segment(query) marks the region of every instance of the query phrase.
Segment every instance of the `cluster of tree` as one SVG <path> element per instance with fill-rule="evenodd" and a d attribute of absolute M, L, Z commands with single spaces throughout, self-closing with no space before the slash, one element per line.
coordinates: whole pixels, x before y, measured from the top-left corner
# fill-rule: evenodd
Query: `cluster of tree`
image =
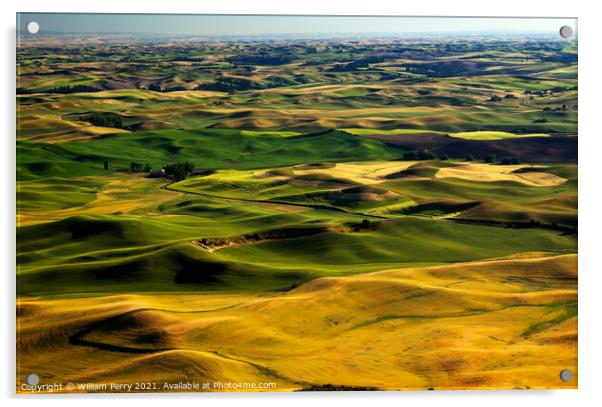
<path fill-rule="evenodd" d="M 376 221 L 372 223 L 369 219 L 364 219 L 360 222 L 356 222 L 351 223 L 347 224 L 356 232 L 367 231 L 376 229 L 381 223 Z"/>
<path fill-rule="evenodd" d="M 501 159 L 500 164 L 503 165 L 516 165 L 520 164 L 520 159 L 516 157 L 505 157 Z"/>
<path fill-rule="evenodd" d="M 163 88 L 161 85 L 154 83 L 147 85 L 146 89 L 151 91 L 158 92 L 171 92 L 187 90 L 186 86 L 180 85 L 174 85 L 169 87 Z M 145 87 L 141 87 L 142 90 Z"/>
<path fill-rule="evenodd" d="M 520 164 L 520 160 L 516 157 L 503 157 L 499 162 L 499 164 L 504 165 L 515 165 Z M 498 161 L 497 156 L 494 154 L 487 154 L 484 160 L 482 161 L 488 164 L 496 164 Z M 474 161 L 474 156 L 470 155 L 471 159 L 466 158 L 467 161 Z"/>
<path fill-rule="evenodd" d="M 565 104 L 561 105 L 563 106 L 553 107 L 546 107 L 542 110 L 547 112 L 554 111 L 568 111 L 568 106 Z"/>
<path fill-rule="evenodd" d="M 303 83 L 308 83 L 309 81 L 302 77 L 295 77 L 295 79 L 283 77 L 273 76 L 265 78 L 263 82 L 256 81 L 245 78 L 230 76 L 220 76 L 213 82 L 208 82 L 200 84 L 194 90 L 206 90 L 226 92 L 232 93 L 238 91 L 243 91 L 255 89 L 264 89 L 283 86 L 288 86 Z"/>
<path fill-rule="evenodd" d="M 333 72 L 348 72 L 355 71 L 359 69 L 364 69 L 369 68 L 369 64 L 364 62 L 349 62 L 351 63 L 346 63 L 340 64 L 338 63 L 333 65 L 332 67 L 328 69 L 328 71 Z"/>
<path fill-rule="evenodd" d="M 54 93 L 65 94 L 85 92 L 99 92 L 103 90 L 99 88 L 91 86 L 85 85 L 67 85 L 63 86 L 60 86 L 49 89 L 46 93 Z"/>
<path fill-rule="evenodd" d="M 194 165 L 191 163 L 185 162 L 183 163 L 179 163 L 167 165 L 164 167 L 165 175 L 178 181 L 184 180 L 187 176 L 191 175 L 194 169 Z"/>
<path fill-rule="evenodd" d="M 150 91 L 161 92 L 163 91 L 162 87 L 158 84 L 155 84 L 153 83 L 148 85 L 148 90 Z"/>
<path fill-rule="evenodd" d="M 188 89 L 185 86 L 181 85 L 173 85 L 175 86 L 171 86 L 164 89 L 163 92 L 169 92 L 184 91 Z"/>
<path fill-rule="evenodd" d="M 130 171 L 136 173 L 145 172 L 147 173 L 151 171 L 151 167 L 149 163 L 144 164 L 137 162 L 131 162 L 130 165 Z"/>
<path fill-rule="evenodd" d="M 485 68 L 493 64 L 490 63 L 482 62 L 450 61 L 443 61 L 439 62 L 435 62 L 411 64 L 406 64 L 405 66 L 407 71 L 413 73 L 425 75 L 431 77 L 442 77 L 465 76 L 485 74 L 486 73 Z"/>
<path fill-rule="evenodd" d="M 82 116 L 81 119 L 87 121 L 93 125 L 102 127 L 123 128 L 123 124 L 122 117 L 116 113 L 108 112 L 93 112 L 86 116 Z"/>
<path fill-rule="evenodd" d="M 371 55 L 355 60 L 359 63 L 370 64 L 380 63 L 385 61 L 389 59 L 396 59 L 398 58 L 398 54 L 394 52 L 389 55 L 385 54 L 381 54 Z"/>
<path fill-rule="evenodd" d="M 408 151 L 403 153 L 403 157 L 402 155 L 403 160 L 413 161 L 414 160 L 432 160 L 436 158 L 436 156 L 433 152 L 426 150 L 414 150 L 412 151 Z"/>
<path fill-rule="evenodd" d="M 491 96 L 490 101 L 493 102 L 498 102 L 502 100 L 502 98 L 496 95 L 492 95 L 494 96 Z"/>
<path fill-rule="evenodd" d="M 560 86 L 555 86 L 557 87 L 552 87 L 550 90 L 551 92 L 556 93 L 564 92 L 567 91 L 576 90 L 579 88 L 576 86 L 568 86 L 564 87 Z"/>
<path fill-rule="evenodd" d="M 259 53 L 261 54 L 249 55 L 241 55 L 232 57 L 226 60 L 231 63 L 246 65 L 284 65 L 290 63 L 294 60 L 293 55 L 289 54 L 279 54 Z"/>
<path fill-rule="evenodd" d="M 442 153 L 438 155 L 428 150 L 413 150 L 409 151 L 403 153 L 402 158 L 404 160 L 410 161 L 421 160 L 432 160 L 436 159 L 444 161 L 451 159 L 447 153 Z M 470 155 L 465 159 L 468 161 L 474 161 L 474 156 Z"/>
<path fill-rule="evenodd" d="M 168 60 L 168 62 L 175 62 L 179 61 L 190 62 L 200 62 L 204 61 L 204 57 L 199 56 L 178 55 Z"/>
<path fill-rule="evenodd" d="M 443 161 L 449 160 L 450 158 L 447 153 L 442 153 L 437 156 L 433 152 L 426 150 L 415 150 L 411 151 L 408 151 L 403 154 L 402 159 L 407 161 L 426 160 L 432 160 L 437 159 Z M 498 163 L 502 165 L 516 165 L 520 164 L 520 159 L 516 157 L 505 157 L 498 161 L 498 160 L 495 154 L 487 154 L 484 159 L 483 162 L 491 164 L 495 164 Z M 471 162 L 476 160 L 472 154 L 468 154 L 465 159 L 465 161 Z"/>
<path fill-rule="evenodd" d="M 437 156 L 433 153 L 429 151 L 425 150 L 422 151 L 416 150 L 412 151 L 409 151 L 403 154 L 403 160 L 413 161 L 414 160 L 431 160 L 436 159 L 444 161 L 451 159 L 445 152 Z M 516 157 L 504 157 L 498 163 L 502 165 L 516 165 L 520 164 L 520 159 Z M 495 154 L 489 154 L 482 160 L 486 163 L 494 164 L 498 162 L 498 160 Z M 476 160 L 472 154 L 468 154 L 465 159 L 465 161 L 471 162 Z"/>
<path fill-rule="evenodd" d="M 517 97 L 513 94 L 508 94 L 503 97 L 506 99 L 517 99 Z"/>
<path fill-rule="evenodd" d="M 190 66 L 194 67 L 198 70 L 204 71 L 207 70 L 211 71 L 212 70 L 231 70 L 239 67 L 235 64 L 208 63 L 202 62 L 204 63 L 191 63 Z M 254 70 L 254 67 L 245 67 L 245 70 L 250 71 Z"/>
<path fill-rule="evenodd" d="M 557 52 L 550 55 L 541 56 L 540 59 L 543 62 L 558 62 L 567 63 L 576 62 L 578 61 L 578 57 L 576 53 L 566 53 L 562 52 L 558 53 Z"/>
<path fill-rule="evenodd" d="M 19 95 L 31 94 L 40 92 L 53 93 L 65 94 L 87 92 L 99 92 L 105 90 L 103 89 L 86 85 L 66 85 L 52 88 L 45 91 L 34 90 L 21 87 L 16 89 L 16 94 Z"/>
<path fill-rule="evenodd" d="M 297 77 L 294 78 L 281 76 L 277 76 L 273 75 L 273 76 L 266 77 L 265 80 L 269 83 L 268 87 L 277 87 L 286 86 L 297 85 L 304 82 L 300 82 L 296 81 Z"/>
<path fill-rule="evenodd" d="M 549 89 L 537 90 L 525 90 L 524 93 L 526 95 L 531 95 L 544 96 L 549 95 L 555 93 L 559 93 L 573 90 L 577 90 L 579 88 L 576 86 L 567 86 L 563 87 L 561 86 L 557 86 Z"/>
<path fill-rule="evenodd" d="M 548 94 L 550 92 L 547 90 L 536 90 L 538 91 L 532 90 L 525 90 L 524 93 L 526 95 L 531 95 L 544 96 Z"/>
<path fill-rule="evenodd" d="M 196 90 L 209 90 L 214 91 L 229 92 L 242 91 L 252 89 L 263 89 L 267 87 L 259 82 L 250 80 L 245 78 L 233 77 L 221 77 L 217 78 L 215 82 L 210 82 L 201 84 L 196 87 Z"/>
<path fill-rule="evenodd" d="M 175 85 L 165 88 L 162 87 L 158 84 L 153 83 L 148 85 L 147 89 L 151 91 L 158 92 L 171 92 L 187 90 L 186 86 L 180 85 Z"/>
<path fill-rule="evenodd" d="M 497 158 L 495 154 L 489 154 L 485 157 L 484 162 L 487 163 L 492 163 L 490 164 L 496 163 L 497 159 Z"/>

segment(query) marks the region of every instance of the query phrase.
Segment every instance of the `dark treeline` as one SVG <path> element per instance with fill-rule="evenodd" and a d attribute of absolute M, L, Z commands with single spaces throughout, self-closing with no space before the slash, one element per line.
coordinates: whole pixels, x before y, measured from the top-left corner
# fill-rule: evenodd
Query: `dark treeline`
<path fill-rule="evenodd" d="M 401 160 L 408 161 L 412 161 L 433 160 L 437 159 L 441 161 L 446 161 L 450 159 L 450 156 L 446 153 L 442 153 L 438 155 L 431 151 L 427 150 L 411 150 L 403 153 Z M 520 164 L 520 159 L 516 157 L 505 157 L 498 161 L 498 160 L 495 154 L 488 154 L 483 161 L 484 163 L 506 165 L 516 165 Z M 466 161 L 475 161 L 475 157 L 471 154 L 469 154 L 463 159 Z"/>
<path fill-rule="evenodd" d="M 559 93 L 569 91 L 576 90 L 579 88 L 576 86 L 567 86 L 563 87 L 561 86 L 557 86 L 549 89 L 539 90 L 524 90 L 523 94 L 528 95 L 546 96 L 555 93 Z"/>
<path fill-rule="evenodd" d="M 577 62 L 578 60 L 578 56 L 575 52 L 575 54 L 571 53 L 556 53 L 558 54 L 542 56 L 541 55 L 540 60 L 543 62 L 557 62 L 566 63 Z"/>
<path fill-rule="evenodd" d="M 486 73 L 485 68 L 494 65 L 493 63 L 457 61 L 445 61 L 441 62 L 437 62 L 417 64 L 406 64 L 405 66 L 408 72 L 425 75 L 431 77 L 447 77 L 473 75 L 478 75 Z"/>
<path fill-rule="evenodd" d="M 68 94 L 72 93 L 91 92 L 99 92 L 105 90 L 103 89 L 86 85 L 66 85 L 64 86 L 60 86 L 52 88 L 46 91 L 46 93 L 51 93 Z"/>
<path fill-rule="evenodd" d="M 187 176 L 191 175 L 194 169 L 194 164 L 186 162 L 182 163 L 171 164 L 164 166 L 165 175 L 175 180 L 175 181 L 179 181 L 184 180 Z"/>
<path fill-rule="evenodd" d="M 131 162 L 130 165 L 130 171 L 135 173 L 146 172 L 146 173 L 150 172 L 152 168 L 151 167 L 149 163 L 143 164 L 139 162 Z"/>
<path fill-rule="evenodd" d="M 409 161 L 420 160 L 432 160 L 436 158 L 437 157 L 433 152 L 426 150 L 411 150 L 413 151 L 408 151 L 403 153 L 402 159 L 405 160 Z"/>
<path fill-rule="evenodd" d="M 242 91 L 252 89 L 263 89 L 268 86 L 262 84 L 258 82 L 243 78 L 231 77 L 220 77 L 215 82 L 203 83 L 196 87 L 196 90 L 209 90 L 214 91 L 229 92 Z"/>
<path fill-rule="evenodd" d="M 158 177 L 165 177 L 170 178 L 176 181 L 180 181 L 193 174 L 195 164 L 187 162 L 164 165 L 161 170 L 153 171 L 152 167 L 149 163 L 131 162 L 129 170 L 133 173 L 147 173 L 149 177 L 155 178 Z M 105 160 L 106 165 L 108 168 L 108 161 Z"/>
<path fill-rule="evenodd" d="M 243 55 L 232 57 L 227 59 L 228 62 L 236 64 L 251 65 L 282 65 L 290 63 L 294 60 L 293 55 L 289 54 L 276 55 L 270 54 L 259 54 L 255 55 Z"/>
<path fill-rule="evenodd" d="M 86 116 L 82 116 L 81 119 L 87 121 L 93 125 L 101 127 L 123 128 L 123 124 L 122 117 L 116 113 L 108 112 L 93 112 Z"/>
<path fill-rule="evenodd" d="M 48 89 L 49 90 L 36 90 L 20 87 L 16 89 L 16 94 L 19 95 L 38 93 L 49 93 L 68 94 L 72 93 L 93 92 L 99 92 L 105 90 L 103 89 L 86 85 L 67 85 L 63 86 L 60 86 Z"/>

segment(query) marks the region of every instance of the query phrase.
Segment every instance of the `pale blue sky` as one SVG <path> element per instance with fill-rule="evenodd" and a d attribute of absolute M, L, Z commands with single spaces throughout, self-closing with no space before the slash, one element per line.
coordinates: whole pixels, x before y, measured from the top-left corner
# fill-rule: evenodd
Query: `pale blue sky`
<path fill-rule="evenodd" d="M 419 17 L 350 17 L 304 16 L 245 16 L 197 15 L 107 14 L 53 14 L 21 13 L 18 17 L 18 26 L 23 29 L 31 20 L 40 23 L 40 34 L 52 32 L 81 33 L 139 33 L 173 35 L 237 35 L 292 34 L 377 33 L 390 34 L 419 33 L 506 32 L 510 33 L 529 32 L 556 34 L 562 25 L 568 25 L 575 29 L 575 19 L 545 18 L 462 18 L 455 17 L 445 18 Z"/>

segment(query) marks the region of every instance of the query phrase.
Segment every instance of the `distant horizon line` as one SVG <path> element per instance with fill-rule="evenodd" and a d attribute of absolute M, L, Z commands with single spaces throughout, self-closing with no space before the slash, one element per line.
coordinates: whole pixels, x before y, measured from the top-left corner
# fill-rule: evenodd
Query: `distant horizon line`
<path fill-rule="evenodd" d="M 116 36 L 124 35 L 135 36 L 153 36 L 165 38 L 180 38 L 201 37 L 220 38 L 243 37 L 294 37 L 307 36 L 314 37 L 318 36 L 329 37 L 348 37 L 366 35 L 375 36 L 379 36 L 383 38 L 390 37 L 427 37 L 444 35 L 456 37 L 471 36 L 508 36 L 531 35 L 553 37 L 564 41 L 568 40 L 544 30 L 474 30 L 460 31 L 452 30 L 448 31 L 412 32 L 380 32 L 376 31 L 340 32 L 315 32 L 249 33 L 222 34 L 220 33 L 172 33 L 150 32 L 122 31 L 92 31 L 86 32 L 64 31 L 49 31 L 32 34 L 25 29 L 18 29 L 17 34 L 32 37 L 69 36 L 89 36 L 93 35 Z M 576 32 L 573 37 L 578 37 Z"/>

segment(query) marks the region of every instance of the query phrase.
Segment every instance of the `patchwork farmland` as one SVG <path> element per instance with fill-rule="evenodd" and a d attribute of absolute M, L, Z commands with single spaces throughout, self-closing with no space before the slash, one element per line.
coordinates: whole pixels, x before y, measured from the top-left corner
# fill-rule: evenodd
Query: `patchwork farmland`
<path fill-rule="evenodd" d="M 559 382 L 558 371 L 568 368 L 577 374 L 577 43 L 537 38 L 428 38 L 200 40 L 87 37 L 85 47 L 59 35 L 23 38 L 17 53 L 17 391 L 30 372 L 40 372 L 41 381 L 88 382 L 273 382 L 278 390 L 352 390 L 529 388 L 576 387 L 577 381 Z"/>

